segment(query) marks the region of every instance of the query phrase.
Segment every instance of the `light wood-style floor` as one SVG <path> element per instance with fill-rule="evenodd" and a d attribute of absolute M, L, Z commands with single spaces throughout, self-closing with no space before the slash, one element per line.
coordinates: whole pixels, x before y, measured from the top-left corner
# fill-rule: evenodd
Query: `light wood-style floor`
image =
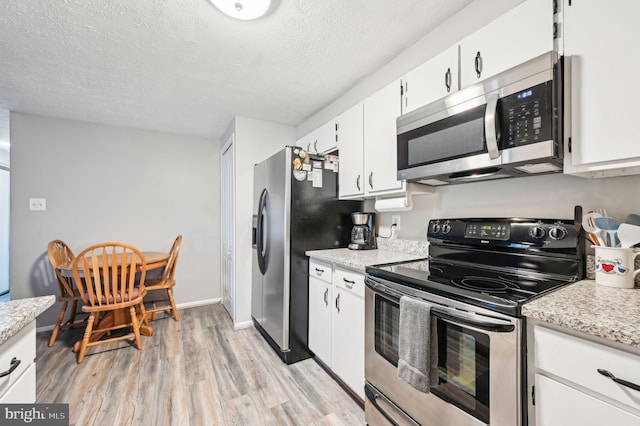
<path fill-rule="evenodd" d="M 139 351 L 127 342 L 118 342 L 89 348 L 83 364 L 76 364 L 76 355 L 71 350 L 72 343 L 80 337 L 83 328 L 62 331 L 53 347 L 48 347 L 49 332 L 37 333 L 37 403 L 69 403 L 71 425 L 296 425 L 364 425 L 364 411 L 311 358 L 288 366 L 282 362 L 253 327 L 234 331 L 222 304 L 180 310 L 180 323 L 161 314 L 152 323 L 155 335 L 143 338 L 143 349 Z"/>

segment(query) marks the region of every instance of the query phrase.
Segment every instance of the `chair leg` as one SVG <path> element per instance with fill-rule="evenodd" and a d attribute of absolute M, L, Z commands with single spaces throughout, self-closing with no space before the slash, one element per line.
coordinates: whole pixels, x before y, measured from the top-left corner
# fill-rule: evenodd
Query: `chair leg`
<path fill-rule="evenodd" d="M 64 318 L 68 304 L 67 300 L 63 304 L 55 325 L 50 338 L 48 345 L 49 347 L 53 346 L 60 330 L 62 322 Z"/>
<path fill-rule="evenodd" d="M 140 326 L 141 322 L 138 322 L 137 317 L 135 306 L 131 306 L 130 308 L 130 312 L 132 324 L 133 331 L 135 336 L 136 346 L 138 350 L 142 349 L 142 346 L 140 334 Z"/>
<path fill-rule="evenodd" d="M 171 308 L 173 312 L 175 321 L 179 321 L 179 316 L 178 312 L 174 299 L 172 289 L 168 288 L 170 289 L 167 289 L 167 292 L 171 306 Z"/>
<path fill-rule="evenodd" d="M 141 312 L 144 325 L 148 327 L 150 326 L 148 315 L 146 309 L 144 305 L 144 303 L 140 303 L 140 310 Z"/>
<path fill-rule="evenodd" d="M 80 348 L 78 356 L 78 364 L 82 363 L 84 359 L 85 354 L 90 337 L 92 333 L 93 323 L 95 319 L 96 313 L 92 311 L 89 317 L 88 317 L 85 331 Z"/>
<path fill-rule="evenodd" d="M 69 324 L 74 324 L 77 310 L 78 300 L 74 300 L 72 306 L 72 310 L 69 322 Z"/>

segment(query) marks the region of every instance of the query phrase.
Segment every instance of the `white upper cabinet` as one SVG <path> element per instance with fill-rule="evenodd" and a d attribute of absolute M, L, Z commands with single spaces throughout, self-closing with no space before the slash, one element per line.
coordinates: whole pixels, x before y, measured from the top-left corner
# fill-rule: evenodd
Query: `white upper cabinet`
<path fill-rule="evenodd" d="M 460 87 L 464 88 L 513 67 L 553 49 L 553 0 L 527 0 L 485 26 L 463 39 L 460 43 Z M 593 32 L 600 34 L 604 33 L 600 27 L 601 20 L 598 20 L 598 29 Z"/>
<path fill-rule="evenodd" d="M 421 65 L 408 72 L 402 82 L 403 92 L 402 114 L 412 111 L 458 90 L 459 83 L 458 62 L 459 55 L 458 48 L 457 44 L 440 53 Z"/>
<path fill-rule="evenodd" d="M 339 192 L 340 198 L 349 197 L 364 196 L 364 176 L 363 139 L 363 104 L 359 103 L 340 115 L 336 121 L 340 160 L 339 169 Z"/>
<path fill-rule="evenodd" d="M 310 153 L 325 153 L 336 149 L 337 145 L 337 141 L 335 127 L 335 121 L 332 120 L 317 128 L 297 141 L 297 145 Z"/>
<path fill-rule="evenodd" d="M 396 122 L 396 118 L 401 114 L 401 109 L 399 93 L 400 81 L 396 80 L 371 96 L 364 101 L 364 139 L 365 193 L 372 196 L 405 189 L 405 182 L 397 180 Z"/>
<path fill-rule="evenodd" d="M 620 0 L 605 2 L 571 1 L 564 1 L 564 49 L 567 65 L 565 76 L 565 88 L 570 90 L 571 109 L 567 113 L 571 116 L 564 122 L 571 123 L 565 130 L 565 172 L 592 177 L 610 176 L 640 173 L 640 140 L 636 124 L 637 116 L 637 101 L 640 97 L 640 86 L 634 83 L 640 66 L 640 59 L 636 53 L 640 30 L 637 20 L 640 15 L 640 2 Z"/>

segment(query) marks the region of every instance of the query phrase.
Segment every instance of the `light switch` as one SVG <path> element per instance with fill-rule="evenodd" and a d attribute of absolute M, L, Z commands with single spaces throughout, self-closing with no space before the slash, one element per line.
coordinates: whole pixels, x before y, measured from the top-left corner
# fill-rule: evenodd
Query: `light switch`
<path fill-rule="evenodd" d="M 45 211 L 46 209 L 46 198 L 30 198 L 29 201 L 29 210 L 32 211 Z"/>

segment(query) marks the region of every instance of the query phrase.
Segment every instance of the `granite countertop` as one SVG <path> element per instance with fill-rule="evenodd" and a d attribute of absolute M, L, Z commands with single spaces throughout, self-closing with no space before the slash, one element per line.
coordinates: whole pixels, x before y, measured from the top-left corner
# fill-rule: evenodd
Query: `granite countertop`
<path fill-rule="evenodd" d="M 55 303 L 56 297 L 52 295 L 46 296 L 14 300 L 0 303 L 0 344 L 4 343 L 8 339 L 22 329 L 22 328 Z"/>
<path fill-rule="evenodd" d="M 307 256 L 311 257 L 364 273 L 366 266 L 388 263 L 406 261 L 424 258 L 428 255 L 428 246 L 426 241 L 402 240 L 386 240 L 378 239 L 378 249 L 368 250 L 351 250 L 346 248 L 318 250 L 312 250 L 305 253 Z"/>
<path fill-rule="evenodd" d="M 617 289 L 596 284 L 594 280 L 582 280 L 527 303 L 522 308 L 523 315 L 535 319 L 631 346 L 635 348 L 640 348 L 640 288 L 626 289 Z"/>

